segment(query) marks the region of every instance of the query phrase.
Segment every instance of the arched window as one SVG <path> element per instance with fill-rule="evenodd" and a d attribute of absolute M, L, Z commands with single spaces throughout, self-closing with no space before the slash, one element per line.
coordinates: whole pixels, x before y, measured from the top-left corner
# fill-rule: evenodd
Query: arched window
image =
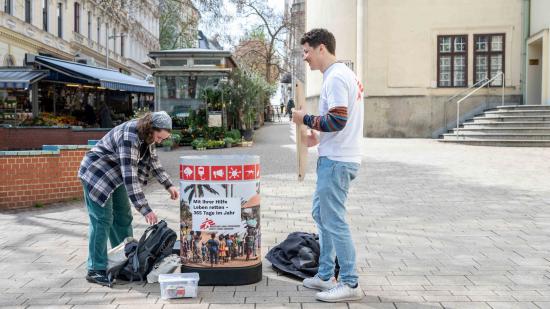
<path fill-rule="evenodd" d="M 6 66 L 15 66 L 15 60 L 14 56 L 10 54 L 6 54 L 4 57 L 3 61 L 3 65 Z"/>

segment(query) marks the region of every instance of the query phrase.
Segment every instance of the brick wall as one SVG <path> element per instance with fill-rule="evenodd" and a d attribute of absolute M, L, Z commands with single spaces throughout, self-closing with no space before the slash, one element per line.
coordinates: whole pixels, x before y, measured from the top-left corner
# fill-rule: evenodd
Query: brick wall
<path fill-rule="evenodd" d="M 0 150 L 41 149 L 42 145 L 86 145 L 88 140 L 100 140 L 110 129 L 79 129 L 67 128 L 45 127 L 26 127 L 0 128 Z"/>
<path fill-rule="evenodd" d="M 79 198 L 83 196 L 82 187 L 77 175 L 79 165 L 85 153 L 90 148 L 85 146 L 69 146 L 65 147 L 61 146 L 59 150 L 49 151 L 26 151 L 0 152 L 0 209 L 10 209 L 27 207 Z"/>

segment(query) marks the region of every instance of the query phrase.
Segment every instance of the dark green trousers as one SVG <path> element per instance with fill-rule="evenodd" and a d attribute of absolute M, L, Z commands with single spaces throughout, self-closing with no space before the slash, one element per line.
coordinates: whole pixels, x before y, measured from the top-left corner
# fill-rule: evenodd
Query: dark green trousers
<path fill-rule="evenodd" d="M 117 187 L 103 207 L 90 199 L 86 186 L 84 186 L 84 196 L 90 219 L 89 229 L 88 256 L 88 270 L 106 270 L 108 262 L 107 251 L 107 239 L 109 239 L 112 247 L 116 246 L 123 242 L 125 238 L 133 236 L 132 221 L 133 219 L 127 192 L 124 185 Z"/>

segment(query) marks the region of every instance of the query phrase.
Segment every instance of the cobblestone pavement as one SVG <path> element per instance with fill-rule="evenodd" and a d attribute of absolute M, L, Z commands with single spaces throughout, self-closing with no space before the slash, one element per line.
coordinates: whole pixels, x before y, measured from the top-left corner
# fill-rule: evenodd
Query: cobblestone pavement
<path fill-rule="evenodd" d="M 354 239 L 357 247 L 361 286 L 366 296 L 361 302 L 326 304 L 315 301 L 313 291 L 303 288 L 299 281 L 277 275 L 264 260 L 263 281 L 253 285 L 230 287 L 200 287 L 199 298 L 173 301 L 161 300 L 158 284 L 136 284 L 118 285 L 111 289 L 90 285 L 84 280 L 88 221 L 82 200 L 36 209 L 0 214 L 0 307 L 111 308 L 309 308 L 550 308 L 550 162 L 550 148 L 499 148 L 445 145 L 433 140 L 413 139 L 365 139 L 363 164 L 358 178 L 352 185 L 348 209 Z M 315 181 L 313 171 L 315 152 L 310 153 L 309 173 L 302 184 L 295 180 L 295 156 L 287 124 L 273 124 L 258 130 L 254 147 L 207 151 L 203 154 L 255 153 L 262 157 L 262 254 L 292 231 L 315 231 L 310 214 L 310 201 Z M 157 184 L 146 189 L 148 199 L 161 218 L 165 218 L 174 229 L 178 227 L 178 207 Z M 188 149 L 161 153 L 161 158 L 166 168 L 176 177 L 179 155 L 196 153 Z M 146 226 L 139 214 L 135 213 L 135 234 L 139 236 Z"/>

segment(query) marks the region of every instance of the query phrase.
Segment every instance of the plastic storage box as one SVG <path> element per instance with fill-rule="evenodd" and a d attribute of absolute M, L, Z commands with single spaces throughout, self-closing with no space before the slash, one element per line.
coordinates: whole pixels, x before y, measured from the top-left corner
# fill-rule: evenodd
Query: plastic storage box
<path fill-rule="evenodd" d="M 159 280 L 162 299 L 183 298 L 192 297 L 197 297 L 198 291 L 199 273 L 174 273 L 172 274 L 159 274 Z"/>

